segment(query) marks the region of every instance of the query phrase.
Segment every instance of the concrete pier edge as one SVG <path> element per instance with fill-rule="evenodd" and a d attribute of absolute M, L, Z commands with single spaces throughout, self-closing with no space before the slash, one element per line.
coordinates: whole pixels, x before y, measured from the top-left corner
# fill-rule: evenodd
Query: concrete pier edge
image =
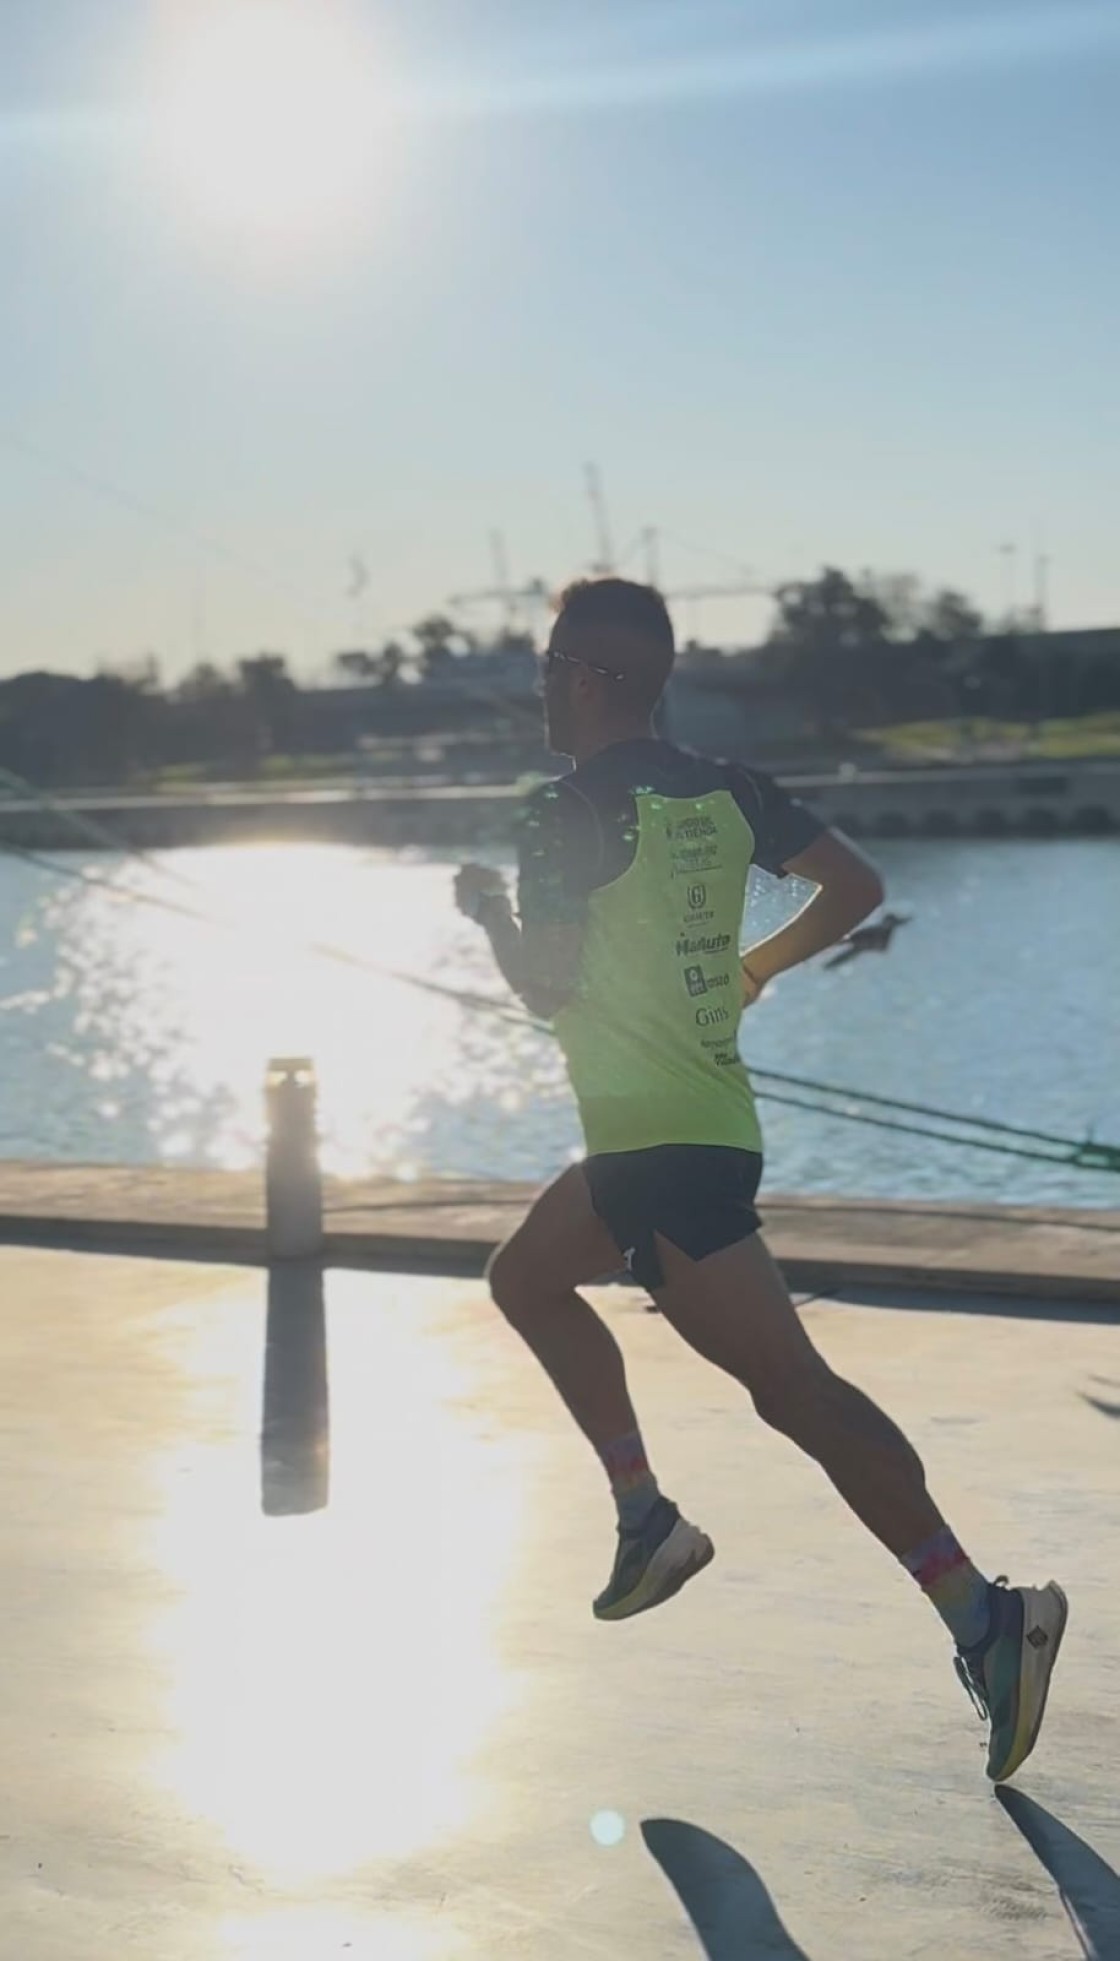
<path fill-rule="evenodd" d="M 1002 1296 L 1078 1307 L 1120 1308 L 1120 1211 L 1067 1208 L 980 1206 L 969 1203 L 773 1196 L 761 1205 L 767 1240 L 795 1292 L 832 1293 L 847 1289 L 901 1288 L 964 1296 Z M 251 1265 L 268 1262 L 261 1178 L 256 1172 L 0 1162 L 0 1244 Z M 534 1187 L 491 1182 L 442 1180 L 416 1183 L 327 1179 L 324 1183 L 326 1265 L 463 1278 L 480 1278 L 490 1254 L 516 1223 L 533 1196 Z"/>

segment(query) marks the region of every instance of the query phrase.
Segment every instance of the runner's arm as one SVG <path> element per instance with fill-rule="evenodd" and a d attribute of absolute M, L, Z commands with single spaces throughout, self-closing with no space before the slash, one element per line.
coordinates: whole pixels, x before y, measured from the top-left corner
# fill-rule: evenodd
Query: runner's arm
<path fill-rule="evenodd" d="M 819 888 L 792 920 L 743 953 L 744 992 L 749 1002 L 773 977 L 815 956 L 843 938 L 881 904 L 884 894 L 883 880 L 875 867 L 850 841 L 834 830 L 823 830 L 806 848 L 784 862 L 782 870 Z"/>
<path fill-rule="evenodd" d="M 552 1020 L 575 994 L 579 974 L 583 942 L 583 924 L 541 921 L 523 925 L 514 915 L 508 896 L 495 894 L 484 897 L 476 915 L 487 934 L 493 955 L 503 978 L 533 1016 L 546 1021 Z"/>
<path fill-rule="evenodd" d="M 459 908 L 484 927 L 500 974 L 533 1016 L 551 1021 L 577 992 L 581 968 L 588 898 L 587 878 L 592 839 L 586 802 L 561 781 L 543 786 L 526 801 L 518 821 L 518 908 L 515 914 L 501 874 L 485 868 L 465 866 L 455 882 Z"/>

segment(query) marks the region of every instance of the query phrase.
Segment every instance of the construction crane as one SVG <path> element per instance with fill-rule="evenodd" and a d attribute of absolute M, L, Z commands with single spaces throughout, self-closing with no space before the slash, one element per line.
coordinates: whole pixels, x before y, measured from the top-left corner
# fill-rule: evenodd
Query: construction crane
<path fill-rule="evenodd" d="M 705 600 L 751 596 L 758 597 L 772 597 L 776 588 L 773 582 L 762 582 L 752 575 L 747 567 L 741 567 L 741 577 L 734 582 L 699 584 L 677 587 L 661 587 L 661 533 L 658 527 L 646 524 L 619 557 L 618 565 L 623 567 L 638 550 L 642 551 L 644 575 L 648 583 L 661 589 L 666 600 L 691 605 Z M 722 559 L 735 570 L 737 563 L 725 554 L 712 552 L 710 556 Z"/>
<path fill-rule="evenodd" d="M 744 596 L 773 597 L 776 589 L 773 585 L 757 581 L 745 581 L 737 584 L 717 585 L 700 585 L 669 589 L 663 594 L 667 600 L 690 602 L 716 598 L 728 598 Z"/>
<path fill-rule="evenodd" d="M 501 531 L 495 530 L 490 533 L 490 545 L 493 583 L 488 587 L 450 595 L 446 604 L 452 609 L 488 604 L 502 607 L 506 631 L 513 633 L 520 630 L 523 609 L 531 615 L 535 609 L 547 610 L 551 601 L 551 587 L 543 578 L 536 577 L 519 586 L 511 584 L 505 538 Z"/>
<path fill-rule="evenodd" d="M 618 558 L 616 569 L 622 569 L 638 549 L 642 551 L 644 575 L 647 583 L 658 588 L 660 584 L 660 534 L 656 526 L 645 525 Z"/>
<path fill-rule="evenodd" d="M 611 539 L 601 475 L 598 464 L 590 462 L 585 465 L 585 484 L 592 515 L 598 556 L 591 568 L 596 575 L 603 576 L 609 575 L 616 569 Z"/>
<path fill-rule="evenodd" d="M 704 601 L 748 597 L 773 598 L 776 582 L 762 582 L 726 554 L 679 541 L 683 548 L 721 561 L 742 574 L 737 580 L 661 588 L 661 530 L 655 525 L 644 525 L 621 554 L 615 555 L 601 471 L 596 463 L 588 462 L 584 468 L 585 486 L 594 526 L 596 556 L 590 568 L 594 575 L 607 576 L 623 568 L 640 550 L 646 582 L 661 589 L 667 601 L 688 608 L 690 638 L 695 624 L 695 608 Z M 549 611 L 554 589 L 541 577 L 516 585 L 511 582 L 505 536 L 497 528 L 489 534 L 493 581 L 489 586 L 449 596 L 447 603 L 450 609 L 486 605 L 501 607 L 507 632 L 519 632 L 525 618 Z"/>

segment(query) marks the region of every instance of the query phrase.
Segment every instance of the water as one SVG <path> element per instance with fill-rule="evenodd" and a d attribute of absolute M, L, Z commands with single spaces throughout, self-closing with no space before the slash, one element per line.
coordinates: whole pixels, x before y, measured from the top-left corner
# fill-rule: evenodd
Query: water
<path fill-rule="evenodd" d="M 319 1070 L 325 1167 L 341 1173 L 444 1174 L 545 1179 L 579 1152 L 579 1134 L 558 1051 L 547 1035 L 298 950 L 296 941 L 329 940 L 363 959 L 500 996 L 482 937 L 451 908 L 451 855 L 283 845 L 166 853 L 151 871 L 131 860 L 68 854 L 58 865 L 219 912 L 231 926 L 206 925 L 11 859 L 0 858 L 0 1155 L 57 1160 L 247 1166 L 259 1156 L 263 1065 L 270 1054 L 312 1054 Z M 1116 905 L 1120 848 L 1107 840 L 885 844 L 878 852 L 896 909 L 914 912 L 886 957 L 867 956 L 832 974 L 814 966 L 782 978 L 743 1022 L 743 1050 L 758 1065 L 1072 1135 L 1120 1141 L 1120 908 Z M 928 1142 L 762 1102 L 771 1190 L 1120 1206 L 1120 1178 Z M 747 911 L 750 936 L 770 931 L 805 892 L 756 874 Z"/>

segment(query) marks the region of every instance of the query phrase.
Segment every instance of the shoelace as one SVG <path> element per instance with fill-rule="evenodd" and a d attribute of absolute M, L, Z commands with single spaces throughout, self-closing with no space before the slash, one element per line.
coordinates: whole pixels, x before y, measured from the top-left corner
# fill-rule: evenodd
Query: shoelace
<path fill-rule="evenodd" d="M 990 1710 L 982 1678 L 974 1673 L 962 1655 L 958 1653 L 954 1658 L 954 1665 L 957 1676 L 969 1697 L 980 1720 L 987 1723 L 990 1719 Z"/>
<path fill-rule="evenodd" d="M 979 1667 L 969 1662 L 959 1650 L 954 1658 L 955 1670 L 973 1705 L 980 1720 L 988 1723 L 991 1719 L 991 1710 L 984 1678 Z M 996 1577 L 993 1583 L 995 1587 L 1007 1588 L 1008 1582 L 1007 1575 Z"/>

